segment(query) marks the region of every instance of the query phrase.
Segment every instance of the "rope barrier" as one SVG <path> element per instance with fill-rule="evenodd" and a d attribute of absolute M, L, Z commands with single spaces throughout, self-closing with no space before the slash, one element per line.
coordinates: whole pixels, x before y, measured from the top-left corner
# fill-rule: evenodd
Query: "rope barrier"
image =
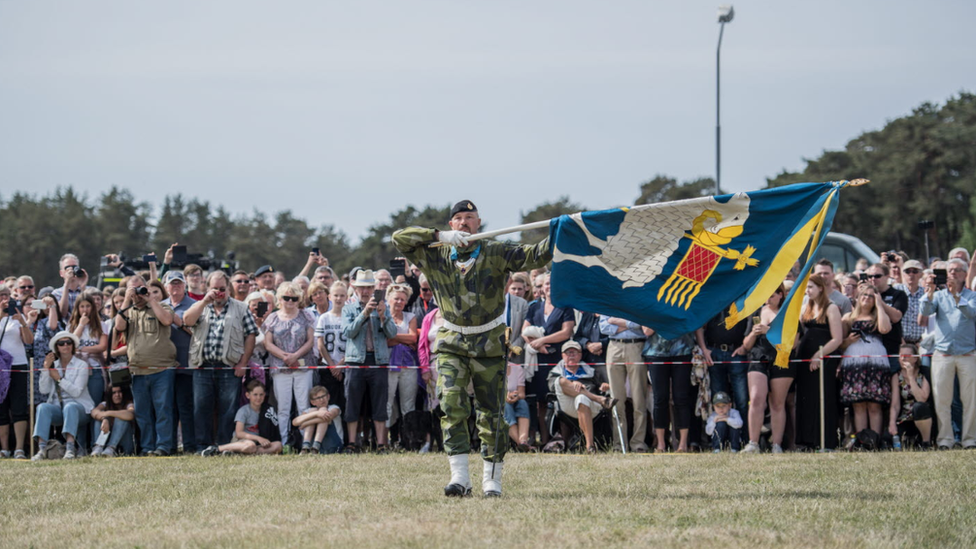
<path fill-rule="evenodd" d="M 333 366 L 323 364 L 287 368 L 260 365 L 256 366 L 248 366 L 248 369 L 255 368 L 288 372 L 308 370 L 352 369 L 412 369 L 419 370 L 435 368 L 434 366 L 400 365 L 365 365 L 345 364 Z M 203 371 L 220 370 L 232 370 L 235 366 L 210 367 L 202 366 L 197 368 L 181 367 L 148 367 L 133 367 L 134 370 L 164 370 L 171 369 L 181 371 L 188 371 L 199 370 Z M 932 354 L 898 355 L 879 354 L 875 355 L 828 355 L 823 359 L 864 358 L 899 358 L 904 356 L 919 357 L 932 357 Z M 613 365 L 690 365 L 696 363 L 693 361 L 656 361 L 652 362 L 614 362 Z M 728 361 L 713 361 L 713 365 L 730 364 L 748 364 L 754 361 L 746 360 L 730 360 Z M 810 363 L 812 359 L 790 359 L 790 363 Z M 585 363 L 590 366 L 607 366 L 607 362 L 598 362 L 596 363 Z M 99 370 L 108 369 L 112 371 L 112 367 L 101 366 L 97 367 L 85 366 L 89 368 Z M 538 366 L 555 366 L 559 363 L 539 363 Z M 11 373 L 28 373 L 28 370 L 12 370 Z M 35 371 L 43 371 L 43 368 L 35 368 Z M 516 365 L 520 364 L 513 362 L 507 364 Z"/>

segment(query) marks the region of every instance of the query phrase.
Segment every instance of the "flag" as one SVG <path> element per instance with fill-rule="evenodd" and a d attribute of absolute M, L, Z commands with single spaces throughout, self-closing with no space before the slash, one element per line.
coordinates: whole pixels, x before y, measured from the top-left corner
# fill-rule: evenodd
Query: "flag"
<path fill-rule="evenodd" d="M 757 311 L 780 285 L 796 262 L 801 261 L 800 275 L 766 336 L 777 349 L 776 365 L 786 367 L 796 330 L 809 273 L 824 236 L 829 232 L 841 187 L 864 184 L 865 180 L 824 183 L 802 183 L 770 189 L 561 216 L 550 222 L 550 238 L 553 254 L 551 293 L 554 305 L 625 318 L 651 328 L 668 340 L 697 329 L 722 310 L 729 308 L 729 328 Z"/>

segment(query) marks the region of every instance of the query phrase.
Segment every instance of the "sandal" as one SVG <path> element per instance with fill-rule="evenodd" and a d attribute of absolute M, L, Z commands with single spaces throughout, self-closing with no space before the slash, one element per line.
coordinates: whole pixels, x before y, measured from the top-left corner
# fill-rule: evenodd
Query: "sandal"
<path fill-rule="evenodd" d="M 354 454 L 359 453 L 359 451 L 356 445 L 352 443 L 348 443 L 350 444 L 346 444 L 345 449 L 344 447 L 343 453 L 348 454 Z"/>
<path fill-rule="evenodd" d="M 606 410 L 610 410 L 618 403 L 618 399 L 609 397 L 604 397 L 603 408 Z"/>

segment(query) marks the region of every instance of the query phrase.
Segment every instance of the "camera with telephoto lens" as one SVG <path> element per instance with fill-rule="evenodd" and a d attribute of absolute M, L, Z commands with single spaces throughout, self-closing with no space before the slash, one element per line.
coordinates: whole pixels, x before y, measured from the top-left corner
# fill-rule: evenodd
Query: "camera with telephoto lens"
<path fill-rule="evenodd" d="M 12 316 L 16 315 L 18 313 L 18 309 L 15 300 L 11 299 L 4 310 L 5 314 Z"/>
<path fill-rule="evenodd" d="M 85 274 L 85 270 L 80 267 L 81 266 L 75 265 L 69 265 L 64 268 L 66 272 L 70 273 L 73 277 L 81 277 Z"/>
<path fill-rule="evenodd" d="M 148 296 L 149 292 L 148 288 L 144 286 L 139 287 L 135 289 L 135 294 L 142 296 Z"/>

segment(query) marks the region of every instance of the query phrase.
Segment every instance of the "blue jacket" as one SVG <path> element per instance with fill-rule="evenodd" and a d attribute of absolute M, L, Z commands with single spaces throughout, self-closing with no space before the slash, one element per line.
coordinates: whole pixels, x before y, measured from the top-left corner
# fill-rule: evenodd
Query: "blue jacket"
<path fill-rule="evenodd" d="M 346 363 L 361 364 L 366 360 L 366 338 L 367 316 L 363 314 L 363 306 L 357 302 L 348 302 L 342 310 L 342 333 L 346 338 L 346 352 L 345 357 Z M 372 319 L 374 348 L 376 363 L 382 365 L 388 365 L 390 352 L 386 340 L 393 337 L 397 334 L 397 330 L 388 307 L 384 303 L 385 311 L 384 320 L 381 324 L 376 310 L 370 315 Z"/>

